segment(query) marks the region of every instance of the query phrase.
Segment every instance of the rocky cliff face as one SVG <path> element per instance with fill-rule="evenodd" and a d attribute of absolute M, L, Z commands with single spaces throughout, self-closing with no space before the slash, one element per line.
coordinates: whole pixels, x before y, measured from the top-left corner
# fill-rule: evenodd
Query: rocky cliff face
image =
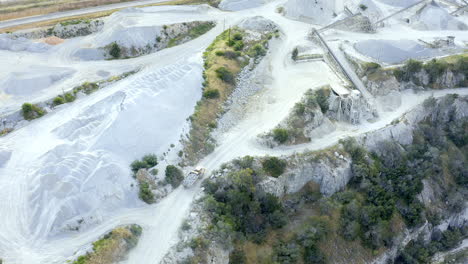
<path fill-rule="evenodd" d="M 346 122 L 353 124 L 358 124 L 365 120 L 369 120 L 374 118 L 377 116 L 377 112 L 373 109 L 362 95 L 358 93 L 352 93 L 346 97 L 342 97 L 331 93 L 329 98 L 329 102 L 330 108 L 327 114 L 332 120 L 336 120 Z"/>
<path fill-rule="evenodd" d="M 407 81 L 397 79 L 394 75 L 393 71 L 387 70 L 378 70 L 371 73 L 363 73 L 363 81 L 370 92 L 375 96 L 386 96 L 393 92 L 409 89 L 421 90 L 432 89 L 448 89 L 462 87 L 467 87 L 467 78 L 465 74 L 452 70 L 447 70 L 435 78 L 430 75 L 427 71 L 423 70 L 419 71 L 411 76 L 411 78 Z"/>
<path fill-rule="evenodd" d="M 320 190 L 322 194 L 329 196 L 343 189 L 347 184 L 351 177 L 351 159 L 340 150 L 323 153 L 309 153 L 299 154 L 292 156 L 287 159 L 288 167 L 287 171 L 282 175 L 277 178 L 269 177 L 260 183 L 260 188 L 279 197 L 285 194 L 294 193 L 299 191 L 308 183 L 312 181 L 320 185 Z"/>
<path fill-rule="evenodd" d="M 33 39 L 45 38 L 50 36 L 54 36 L 65 39 L 76 37 L 89 35 L 95 33 L 99 31 L 103 28 L 104 24 L 103 20 L 85 20 L 81 21 L 72 21 L 68 23 L 57 23 L 54 27 L 50 28 L 45 28 L 28 31 L 16 32 L 13 34 L 17 37 L 23 37 Z"/>

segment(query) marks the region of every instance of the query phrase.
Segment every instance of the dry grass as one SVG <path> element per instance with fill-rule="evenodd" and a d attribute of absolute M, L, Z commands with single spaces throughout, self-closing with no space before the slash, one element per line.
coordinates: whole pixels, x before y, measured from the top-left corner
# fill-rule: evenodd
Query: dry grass
<path fill-rule="evenodd" d="M 40 1 L 36 1 L 20 2 L 14 2 L 14 4 L 8 4 L 0 5 L 0 20 L 6 20 L 19 18 L 23 17 L 39 15 L 51 13 L 71 10 L 84 8 L 89 7 L 105 5 L 110 4 L 131 1 L 129 0 L 87 0 L 83 1 L 75 0 L 62 0 L 56 1 L 50 0 Z"/>
<path fill-rule="evenodd" d="M 85 19 L 94 19 L 107 16 L 119 10 L 112 10 L 110 11 L 106 11 L 93 13 L 85 15 L 72 16 L 63 18 L 55 19 L 44 21 L 33 23 L 25 24 L 17 26 L 9 27 L 0 29 L 0 33 L 13 32 L 21 30 L 29 29 L 34 28 L 40 28 L 44 27 L 53 26 L 59 23 L 60 23 L 72 20 Z"/>
<path fill-rule="evenodd" d="M 119 9 L 115 9 L 87 14 L 83 15 L 71 16 L 61 18 L 38 22 L 25 24 L 17 26 L 9 27 L 0 29 L 0 33 L 13 32 L 20 30 L 35 28 L 39 28 L 44 27 L 56 25 L 58 23 L 74 20 L 94 19 L 103 17 L 108 16 L 122 9 L 120 7 Z M 176 5 L 197 4 L 206 3 L 206 0 L 167 0 L 169 1 L 159 3 L 137 6 L 140 7 L 154 6 L 171 5 Z M 43 10 L 44 12 L 40 13 L 14 17 L 17 18 L 28 16 L 45 14 L 50 13 Z M 13 19 L 13 18 L 3 18 L 7 15 L 0 15 L 0 20 Z M 130 1 L 128 0 L 123 1 L 119 1 L 121 2 Z"/>
<path fill-rule="evenodd" d="M 107 264 L 114 263 L 121 259 L 128 251 L 132 247 L 129 243 L 129 241 L 134 241 L 133 243 L 138 240 L 139 234 L 134 233 L 136 228 L 140 228 L 140 235 L 141 233 L 141 228 L 139 227 L 132 228 L 130 225 L 126 227 L 120 227 L 116 228 L 106 235 L 101 239 L 93 243 L 93 251 L 85 255 L 79 257 L 73 264 Z"/>
<path fill-rule="evenodd" d="M 212 44 L 209 49 L 205 54 L 205 90 L 217 89 L 220 97 L 211 99 L 204 98 L 198 102 L 194 115 L 192 117 L 192 128 L 189 135 L 189 142 L 186 142 L 184 151 L 188 160 L 194 162 L 202 156 L 211 152 L 214 146 L 211 141 L 210 134 L 211 130 L 216 126 L 216 120 L 222 111 L 222 106 L 234 89 L 235 85 L 227 83 L 218 78 L 216 74 L 216 68 L 224 67 L 230 71 L 233 75 L 237 75 L 241 70 L 243 65 L 236 59 L 228 59 L 222 56 L 217 56 L 215 51 L 234 51 L 234 49 L 226 45 L 227 35 L 227 31 L 221 34 Z"/>

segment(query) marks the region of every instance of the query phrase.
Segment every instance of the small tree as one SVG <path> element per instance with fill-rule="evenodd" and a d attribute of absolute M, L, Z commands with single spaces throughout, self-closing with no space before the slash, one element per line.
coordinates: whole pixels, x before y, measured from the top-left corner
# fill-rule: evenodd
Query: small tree
<path fill-rule="evenodd" d="M 114 58 L 119 58 L 121 55 L 121 49 L 117 43 L 115 42 L 114 41 L 111 45 L 109 54 Z"/>
<path fill-rule="evenodd" d="M 277 128 L 273 130 L 273 137 L 275 141 L 281 144 L 286 142 L 287 141 L 289 137 L 289 133 L 287 129 L 279 128 Z"/>
<path fill-rule="evenodd" d="M 166 166 L 165 175 L 166 182 L 170 184 L 175 188 L 179 186 L 184 179 L 184 177 L 183 173 L 180 169 L 175 166 L 171 165 Z"/>
<path fill-rule="evenodd" d="M 253 56 L 256 57 L 262 56 L 266 55 L 266 50 L 262 45 L 258 44 L 257 44 L 252 47 L 252 51 L 251 51 Z"/>
<path fill-rule="evenodd" d="M 278 177 L 283 174 L 287 164 L 285 161 L 280 159 L 276 157 L 269 157 L 262 161 L 262 166 L 265 171 L 265 172 L 274 177 Z"/>
<path fill-rule="evenodd" d="M 141 184 L 140 182 L 139 198 L 145 202 L 149 204 L 154 203 L 155 199 L 154 200 L 154 195 L 151 190 L 149 184 L 145 182 L 142 182 Z"/>
<path fill-rule="evenodd" d="M 22 106 L 22 114 L 24 118 L 24 119 L 29 120 L 35 119 L 41 117 L 46 113 L 45 110 L 38 106 L 30 103 L 24 103 Z"/>
<path fill-rule="evenodd" d="M 158 164 L 157 157 L 156 155 L 152 154 L 148 154 L 144 156 L 140 162 L 140 160 L 136 160 L 133 162 L 132 162 L 130 166 L 133 173 L 135 174 L 141 169 L 148 169 L 153 167 L 157 165 Z"/>
<path fill-rule="evenodd" d="M 234 84 L 235 80 L 234 81 L 234 76 L 228 69 L 224 67 L 219 67 L 221 68 L 216 69 L 216 71 L 215 71 L 218 78 L 219 78 L 223 81 L 230 84 Z"/>
<path fill-rule="evenodd" d="M 219 98 L 220 94 L 219 90 L 217 89 L 208 89 L 203 92 L 203 97 L 209 99 L 214 99 Z"/>
<path fill-rule="evenodd" d="M 299 51 L 298 52 L 298 48 L 295 48 L 292 53 L 292 58 L 295 62 L 297 60 Z"/>
<path fill-rule="evenodd" d="M 60 105 L 65 103 L 65 101 L 63 97 L 59 96 L 58 96 L 54 98 L 53 103 L 54 106 Z"/>

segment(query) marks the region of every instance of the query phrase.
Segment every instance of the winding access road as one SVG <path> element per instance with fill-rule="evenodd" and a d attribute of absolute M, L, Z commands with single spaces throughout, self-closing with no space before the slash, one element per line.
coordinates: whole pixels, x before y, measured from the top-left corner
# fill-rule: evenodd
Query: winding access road
<path fill-rule="evenodd" d="M 169 2 L 169 0 L 138 0 L 140 1 L 135 1 L 119 3 L 105 5 L 86 8 L 52 13 L 43 15 L 33 16 L 15 19 L 0 21 L 0 29 L 5 28 L 27 24 L 62 18 L 74 16 L 84 15 L 92 13 L 100 12 L 131 7 L 136 7 L 144 5 L 160 3 L 165 2 Z"/>

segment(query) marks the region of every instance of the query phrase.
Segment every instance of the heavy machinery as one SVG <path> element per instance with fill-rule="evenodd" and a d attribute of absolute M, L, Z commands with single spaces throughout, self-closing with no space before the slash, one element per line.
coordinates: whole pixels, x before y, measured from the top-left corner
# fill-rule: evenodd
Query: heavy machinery
<path fill-rule="evenodd" d="M 182 183 L 185 188 L 190 188 L 197 180 L 202 178 L 206 170 L 204 169 L 206 168 L 198 167 L 197 168 L 189 172 Z"/>

